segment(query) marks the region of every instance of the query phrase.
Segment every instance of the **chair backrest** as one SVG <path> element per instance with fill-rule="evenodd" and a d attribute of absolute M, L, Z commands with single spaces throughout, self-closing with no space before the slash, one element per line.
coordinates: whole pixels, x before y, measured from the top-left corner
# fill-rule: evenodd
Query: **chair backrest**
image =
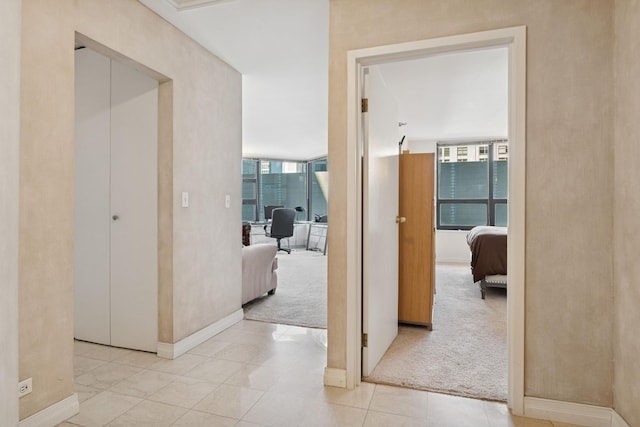
<path fill-rule="evenodd" d="M 273 210 L 278 208 L 282 208 L 285 206 L 279 205 L 268 205 L 264 206 L 264 216 L 265 220 L 267 220 L 272 219 L 272 214 Z"/>
<path fill-rule="evenodd" d="M 251 237 L 250 239 L 251 232 L 251 226 L 248 222 L 243 222 L 242 225 L 242 240 L 243 246 L 249 246 L 251 243 Z"/>
<path fill-rule="evenodd" d="M 276 238 L 293 237 L 294 223 L 296 214 L 296 210 L 289 208 L 277 208 L 272 211 L 272 218 L 270 236 Z"/>

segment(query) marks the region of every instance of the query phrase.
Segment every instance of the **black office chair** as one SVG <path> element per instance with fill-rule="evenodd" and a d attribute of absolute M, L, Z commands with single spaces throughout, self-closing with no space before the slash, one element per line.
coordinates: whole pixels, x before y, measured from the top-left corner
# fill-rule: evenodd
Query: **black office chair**
<path fill-rule="evenodd" d="M 272 210 L 272 217 L 270 231 L 266 233 L 266 236 L 277 239 L 277 249 L 285 251 L 289 254 L 291 253 L 291 249 L 281 248 L 281 239 L 292 237 L 294 229 L 294 223 L 296 212 L 294 209 L 286 208 L 277 208 Z"/>
<path fill-rule="evenodd" d="M 271 220 L 272 218 L 272 214 L 273 210 L 278 208 L 282 208 L 285 206 L 279 205 L 268 205 L 264 206 L 264 215 L 265 221 Z"/>

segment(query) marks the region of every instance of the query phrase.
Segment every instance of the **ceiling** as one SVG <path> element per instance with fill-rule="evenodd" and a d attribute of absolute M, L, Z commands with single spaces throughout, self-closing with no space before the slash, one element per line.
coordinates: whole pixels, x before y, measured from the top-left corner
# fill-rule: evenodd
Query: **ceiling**
<path fill-rule="evenodd" d="M 457 140 L 487 138 L 503 138 L 507 137 L 508 113 L 508 48 L 495 48 L 468 52 L 443 54 L 421 59 L 378 65 L 390 91 L 394 93 L 399 105 L 400 122 L 408 123 L 399 130 L 409 141 L 424 140 Z"/>
<path fill-rule="evenodd" d="M 138 0 L 243 74 L 243 156 L 304 160 L 327 155 L 328 113 L 328 34 L 329 0 Z M 410 140 L 427 140 L 506 136 L 507 118 L 507 50 L 503 48 L 452 54 L 442 54 L 428 58 L 381 65 L 382 75 L 399 102 L 400 121 L 409 123 L 400 130 Z"/>

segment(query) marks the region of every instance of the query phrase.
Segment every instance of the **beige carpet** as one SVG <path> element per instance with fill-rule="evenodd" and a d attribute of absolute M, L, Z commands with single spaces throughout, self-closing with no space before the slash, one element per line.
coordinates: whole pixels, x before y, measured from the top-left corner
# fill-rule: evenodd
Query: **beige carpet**
<path fill-rule="evenodd" d="M 436 297 L 434 307 L 433 332 L 419 327 L 401 326 L 397 337 L 381 361 L 366 380 L 370 382 L 398 385 L 406 387 L 490 400 L 507 401 L 506 291 L 502 289 L 489 289 L 485 300 L 481 299 L 479 287 L 473 283 L 469 267 L 453 265 L 439 264 L 436 269 Z"/>
<path fill-rule="evenodd" d="M 261 297 L 245 305 L 244 309 L 245 319 L 325 329 L 327 324 L 327 257 L 320 252 L 314 251 L 308 251 L 303 248 L 293 250 L 290 255 L 283 252 L 278 252 L 278 286 L 274 295 Z"/>

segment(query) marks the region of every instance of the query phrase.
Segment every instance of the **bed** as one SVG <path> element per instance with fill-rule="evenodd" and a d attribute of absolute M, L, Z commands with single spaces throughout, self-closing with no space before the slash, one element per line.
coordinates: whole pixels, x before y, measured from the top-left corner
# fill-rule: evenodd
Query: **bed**
<path fill-rule="evenodd" d="M 483 226 L 478 226 L 471 229 L 467 235 L 467 242 L 471 251 L 471 267 L 474 283 L 480 282 L 481 294 L 482 299 L 485 299 L 486 289 L 490 287 L 507 288 L 507 227 Z"/>

